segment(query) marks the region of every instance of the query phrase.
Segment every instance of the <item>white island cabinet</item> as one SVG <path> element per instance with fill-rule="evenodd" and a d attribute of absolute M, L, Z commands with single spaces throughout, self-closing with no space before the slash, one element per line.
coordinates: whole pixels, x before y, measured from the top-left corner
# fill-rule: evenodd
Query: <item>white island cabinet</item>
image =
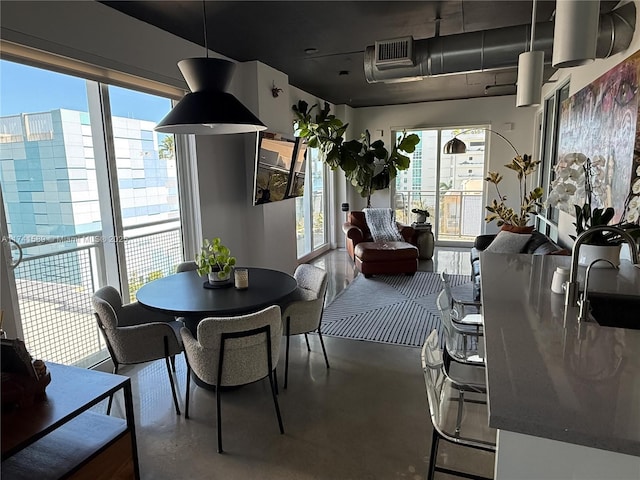
<path fill-rule="evenodd" d="M 481 283 L 484 320 L 490 426 L 498 429 L 495 477 L 500 480 L 530 479 L 540 480 L 581 479 L 640 479 L 640 329 L 627 329 L 601 326 L 593 322 L 577 322 L 577 308 L 564 309 L 564 297 L 550 291 L 552 276 L 556 266 L 570 266 L 570 257 L 496 254 L 485 252 L 481 254 Z M 640 296 L 640 270 L 624 260 L 620 268 L 592 270 L 588 290 L 602 293 Z M 583 285 L 584 268 L 580 266 L 579 279 Z"/>

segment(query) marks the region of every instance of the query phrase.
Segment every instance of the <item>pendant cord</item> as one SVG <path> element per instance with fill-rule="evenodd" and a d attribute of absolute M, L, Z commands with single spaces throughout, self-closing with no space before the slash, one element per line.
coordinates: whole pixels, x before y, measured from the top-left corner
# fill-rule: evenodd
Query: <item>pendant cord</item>
<path fill-rule="evenodd" d="M 209 53 L 207 37 L 207 27 L 206 6 L 206 2 L 207 1 L 203 0 L 202 5 L 203 3 L 203 14 L 204 34 L 204 44 L 206 52 L 206 58 L 210 57 L 209 56 Z"/>
<path fill-rule="evenodd" d="M 530 46 L 530 51 L 533 51 L 534 40 L 535 36 L 536 14 L 536 6 L 537 0 L 533 0 L 532 19 L 531 33 Z"/>

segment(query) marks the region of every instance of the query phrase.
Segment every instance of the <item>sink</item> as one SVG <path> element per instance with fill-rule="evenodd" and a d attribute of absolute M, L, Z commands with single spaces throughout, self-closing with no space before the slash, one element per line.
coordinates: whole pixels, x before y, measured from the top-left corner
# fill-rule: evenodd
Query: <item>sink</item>
<path fill-rule="evenodd" d="M 591 317 L 597 324 L 604 326 L 640 330 L 640 295 L 635 296 L 631 295 L 607 294 L 595 292 L 589 292 L 588 297 L 591 308 Z"/>

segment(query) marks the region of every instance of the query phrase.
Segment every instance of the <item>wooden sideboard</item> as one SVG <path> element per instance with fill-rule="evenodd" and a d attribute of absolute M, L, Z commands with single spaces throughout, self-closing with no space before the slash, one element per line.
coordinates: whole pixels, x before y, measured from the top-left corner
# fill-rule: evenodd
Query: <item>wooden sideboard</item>
<path fill-rule="evenodd" d="M 130 378 L 76 367 L 47 363 L 47 367 L 51 375 L 51 381 L 46 390 L 46 399 L 26 408 L 16 409 L 2 414 L 1 433 L 1 475 L 4 480 L 23 479 L 37 479 L 41 480 L 65 478 L 94 480 L 107 479 L 140 479 L 139 473 Z M 104 414 L 105 408 L 91 409 L 96 405 L 121 389 L 124 393 L 125 419 Z"/>

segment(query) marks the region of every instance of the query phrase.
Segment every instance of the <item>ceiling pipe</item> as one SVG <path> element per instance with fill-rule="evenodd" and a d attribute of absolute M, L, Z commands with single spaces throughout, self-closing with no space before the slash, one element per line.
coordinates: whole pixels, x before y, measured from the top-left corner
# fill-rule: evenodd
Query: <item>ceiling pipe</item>
<path fill-rule="evenodd" d="M 395 66 L 387 58 L 382 67 L 376 65 L 376 46 L 367 46 L 364 56 L 364 74 L 369 83 L 383 82 L 388 83 L 416 80 L 431 76 L 489 71 L 517 67 L 519 54 L 528 49 L 531 25 L 524 25 L 417 40 L 413 40 L 412 57 L 412 65 L 407 65 L 405 60 L 404 65 Z M 625 50 L 631 42 L 635 28 L 636 11 L 635 4 L 631 2 L 600 16 L 596 54 L 596 58 L 605 58 Z M 554 23 L 549 21 L 536 23 L 536 50 L 544 52 L 544 63 L 550 66 L 553 52 Z"/>

